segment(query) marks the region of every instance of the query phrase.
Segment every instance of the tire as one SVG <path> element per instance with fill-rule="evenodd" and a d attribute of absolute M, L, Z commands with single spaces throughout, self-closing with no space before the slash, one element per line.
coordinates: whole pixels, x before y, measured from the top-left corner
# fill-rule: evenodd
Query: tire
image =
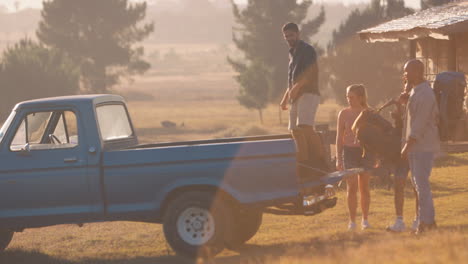
<path fill-rule="evenodd" d="M 258 210 L 242 210 L 238 211 L 233 222 L 234 222 L 234 228 L 231 230 L 234 231 L 226 242 L 226 247 L 229 249 L 237 249 L 244 244 L 249 240 L 256 234 L 260 227 L 262 223 L 263 216 L 263 212 Z"/>
<path fill-rule="evenodd" d="M 13 236 L 14 232 L 9 230 L 0 230 L 0 252 L 3 252 L 7 247 L 11 241 Z"/>
<path fill-rule="evenodd" d="M 214 199 L 215 195 L 211 193 L 193 191 L 184 193 L 170 202 L 165 213 L 163 221 L 163 229 L 167 241 L 177 254 L 186 256 L 192 258 L 200 257 L 205 258 L 213 257 L 224 249 L 224 238 L 231 221 L 231 211 L 227 203 L 218 199 Z"/>

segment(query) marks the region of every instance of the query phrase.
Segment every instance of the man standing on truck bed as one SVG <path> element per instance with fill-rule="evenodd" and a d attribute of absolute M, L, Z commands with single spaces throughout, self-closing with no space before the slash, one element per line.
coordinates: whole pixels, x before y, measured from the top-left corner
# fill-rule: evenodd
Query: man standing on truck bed
<path fill-rule="evenodd" d="M 320 100 L 320 95 L 318 87 L 318 74 L 317 55 L 315 50 L 312 46 L 300 39 L 300 33 L 297 24 L 291 22 L 284 25 L 282 29 L 284 38 L 289 46 L 289 56 L 288 87 L 281 101 L 280 106 L 282 110 L 287 110 L 290 103 L 289 128 L 296 144 L 297 158 L 297 173 L 300 180 L 316 175 L 322 175 L 324 174 L 310 169 L 307 169 L 311 167 L 326 171 L 329 170 L 325 157 L 325 150 L 320 137 L 314 129 L 315 117 Z"/>

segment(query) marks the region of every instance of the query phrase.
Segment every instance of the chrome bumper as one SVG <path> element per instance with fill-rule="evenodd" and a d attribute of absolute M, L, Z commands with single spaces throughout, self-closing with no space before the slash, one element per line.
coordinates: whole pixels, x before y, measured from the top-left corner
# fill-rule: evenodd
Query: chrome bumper
<path fill-rule="evenodd" d="M 335 193 L 333 185 L 325 185 L 325 191 L 323 195 L 312 195 L 303 197 L 303 215 L 314 215 L 320 213 L 326 209 L 331 208 L 335 206 L 337 202 L 337 198 L 335 197 Z"/>

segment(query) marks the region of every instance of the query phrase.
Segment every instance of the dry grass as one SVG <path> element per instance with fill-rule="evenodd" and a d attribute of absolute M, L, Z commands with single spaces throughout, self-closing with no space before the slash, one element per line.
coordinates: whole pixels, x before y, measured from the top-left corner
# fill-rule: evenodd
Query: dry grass
<path fill-rule="evenodd" d="M 259 135 L 264 134 L 279 134 L 288 133 L 287 128 L 287 112 L 281 112 L 282 124 L 279 123 L 279 117 L 278 106 L 272 105 L 263 111 L 264 123 L 260 123 L 257 111 L 245 109 L 234 100 L 230 100 L 216 99 L 218 100 L 198 101 L 150 101 L 128 102 L 129 110 L 140 138 L 143 142 L 154 141 L 161 142 L 225 137 L 242 136 L 246 136 L 255 134 Z M 337 106 L 334 104 L 322 104 L 316 119 L 320 123 L 328 123 L 331 118 L 329 112 L 336 113 Z M 165 128 L 160 123 L 165 120 L 168 120 L 177 124 L 176 128 Z"/>
<path fill-rule="evenodd" d="M 314 217 L 265 215 L 263 225 L 256 236 L 237 252 L 226 250 L 216 258 L 211 263 L 335 263 L 459 263 L 468 260 L 468 211 L 466 204 L 468 197 L 468 154 L 451 155 L 438 162 L 432 176 L 432 183 L 439 229 L 420 237 L 415 237 L 409 233 L 397 234 L 390 234 L 384 231 L 385 227 L 393 218 L 393 197 L 391 191 L 383 189 L 372 189 L 372 200 L 370 220 L 373 227 L 369 230 L 350 233 L 346 231 L 347 217 L 343 189 L 338 192 L 339 202 L 337 207 Z M 88 224 L 81 228 L 74 225 L 65 225 L 29 230 L 16 234 L 10 246 L 0 258 L 0 263 L 69 264 L 116 264 L 191 263 L 188 260 L 175 256 L 164 239 L 160 225 L 128 222 L 110 222 L 102 223 Z M 414 213 L 414 199 L 408 187 L 405 208 L 406 221 L 408 225 Z"/>

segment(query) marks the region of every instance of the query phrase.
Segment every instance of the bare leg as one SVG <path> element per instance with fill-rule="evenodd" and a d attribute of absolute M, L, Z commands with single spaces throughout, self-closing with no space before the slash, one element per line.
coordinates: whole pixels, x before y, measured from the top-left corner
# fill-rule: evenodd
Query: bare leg
<path fill-rule="evenodd" d="M 310 157 L 309 156 L 308 146 L 306 136 L 303 129 L 299 128 L 296 128 L 291 131 L 296 147 L 296 156 L 297 162 L 303 162 L 307 161 Z"/>
<path fill-rule="evenodd" d="M 413 191 L 415 195 L 415 210 L 416 208 L 415 212 L 417 213 L 415 213 L 417 218 L 419 218 L 418 210 L 419 206 L 419 201 L 416 189 L 415 189 L 413 185 Z"/>
<path fill-rule="evenodd" d="M 357 206 L 357 196 L 358 182 L 357 175 L 356 175 L 349 177 L 347 180 L 347 200 L 349 215 L 349 219 L 351 222 L 355 222 Z"/>
<path fill-rule="evenodd" d="M 370 175 L 367 173 L 362 173 L 360 174 L 359 175 L 359 183 L 360 197 L 360 201 L 362 213 L 362 218 L 367 221 L 369 211 L 370 203 L 370 189 L 369 185 Z"/>
<path fill-rule="evenodd" d="M 313 126 L 305 125 L 298 126 L 304 131 L 305 138 L 307 142 L 307 148 L 310 165 L 319 169 L 327 171 L 329 170 L 328 165 L 327 157 L 326 156 L 327 152 L 325 151 L 325 147 L 319 134 L 315 130 Z"/>
<path fill-rule="evenodd" d="M 406 178 L 395 178 L 394 191 L 394 200 L 396 216 L 402 217 L 403 216 L 404 198 L 404 190 L 405 186 Z"/>

